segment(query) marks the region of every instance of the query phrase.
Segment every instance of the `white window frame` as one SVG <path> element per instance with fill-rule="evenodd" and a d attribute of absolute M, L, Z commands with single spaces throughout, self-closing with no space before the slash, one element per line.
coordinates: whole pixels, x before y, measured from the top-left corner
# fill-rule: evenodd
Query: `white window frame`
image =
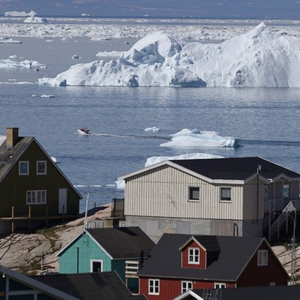
<path fill-rule="evenodd" d="M 257 266 L 268 266 L 268 250 L 258 250 L 257 255 Z"/>
<path fill-rule="evenodd" d="M 191 281 L 181 281 L 181 294 L 182 294 L 188 291 L 188 290 L 192 290 L 193 288 L 193 282 Z"/>
<path fill-rule="evenodd" d="M 19 168 L 19 175 L 24 176 L 29 175 L 29 161 L 19 161 L 19 166 L 18 164 Z M 22 167 L 20 166 L 25 165 L 26 165 L 26 170 L 27 168 L 26 172 L 23 172 Z"/>
<path fill-rule="evenodd" d="M 188 264 L 194 264 L 199 265 L 200 263 L 200 250 L 199 248 L 191 247 L 192 248 L 188 248 Z"/>
<path fill-rule="evenodd" d="M 100 272 L 103 272 L 103 260 L 101 259 L 91 259 L 90 262 L 90 273 L 93 273 L 93 263 L 96 262 L 100 262 L 101 266 L 101 268 Z"/>
<path fill-rule="evenodd" d="M 36 164 L 36 174 L 39 175 L 47 175 L 47 161 L 37 161 Z M 40 163 L 44 163 L 44 172 L 39 172 L 39 167 L 38 167 Z"/>
<path fill-rule="evenodd" d="M 200 187 L 190 186 L 188 189 L 188 198 L 189 200 L 187 201 L 195 202 L 199 202 L 200 200 Z M 195 198 L 191 197 L 191 196 L 194 190 L 195 191 L 198 190 L 198 198 Z"/>
<path fill-rule="evenodd" d="M 231 202 L 232 200 L 232 188 L 230 187 L 220 187 L 220 201 L 223 202 Z M 229 197 L 224 197 L 223 195 L 223 191 L 225 190 L 229 190 L 230 192 L 230 200 Z"/>
<path fill-rule="evenodd" d="M 225 289 L 226 287 L 226 283 L 215 282 L 214 285 L 214 289 Z"/>
<path fill-rule="evenodd" d="M 158 279 L 148 279 L 148 294 L 151 295 L 159 295 L 160 293 L 160 280 Z"/>
<path fill-rule="evenodd" d="M 27 190 L 26 193 L 26 205 L 43 205 L 47 203 L 47 190 Z"/>

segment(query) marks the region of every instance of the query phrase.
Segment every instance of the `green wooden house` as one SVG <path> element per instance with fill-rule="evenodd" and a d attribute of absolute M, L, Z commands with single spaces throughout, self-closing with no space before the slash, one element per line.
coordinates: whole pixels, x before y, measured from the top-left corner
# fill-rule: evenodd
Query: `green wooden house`
<path fill-rule="evenodd" d="M 20 137 L 18 128 L 7 128 L 7 133 L 6 140 L 0 145 L 0 234 L 5 234 L 20 228 L 43 226 L 52 220 L 78 216 L 79 212 L 79 203 L 82 197 L 52 159 L 34 137 Z"/>
<path fill-rule="evenodd" d="M 65 273 L 63 274 L 74 273 L 99 272 L 116 271 L 124 282 L 126 282 L 125 273 L 125 261 L 136 261 L 140 262 L 141 258 L 141 253 L 143 253 L 144 257 L 147 257 L 155 244 L 139 227 L 120 227 L 118 228 L 102 228 L 86 229 L 76 237 L 57 254 L 59 258 L 59 273 Z"/>

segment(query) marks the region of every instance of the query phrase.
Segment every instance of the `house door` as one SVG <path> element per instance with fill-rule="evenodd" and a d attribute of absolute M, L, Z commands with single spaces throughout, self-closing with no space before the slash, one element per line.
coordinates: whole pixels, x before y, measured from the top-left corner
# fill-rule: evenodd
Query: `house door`
<path fill-rule="evenodd" d="M 59 189 L 59 204 L 58 213 L 60 214 L 64 214 L 62 213 L 66 214 L 67 212 L 67 189 L 65 188 L 61 188 L 63 189 Z"/>

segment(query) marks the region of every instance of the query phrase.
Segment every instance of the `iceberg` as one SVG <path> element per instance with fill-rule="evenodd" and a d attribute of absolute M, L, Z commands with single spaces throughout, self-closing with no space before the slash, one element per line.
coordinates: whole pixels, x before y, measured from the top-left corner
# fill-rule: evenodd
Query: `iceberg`
<path fill-rule="evenodd" d="M 171 141 L 164 143 L 159 146 L 164 147 L 194 147 L 237 147 L 240 139 L 232 137 L 222 137 L 218 132 L 212 131 L 200 131 L 197 129 L 192 130 L 184 129 L 172 135 Z"/>
<path fill-rule="evenodd" d="M 146 36 L 133 45 L 130 50 L 121 54 L 118 58 L 108 61 L 100 60 L 84 64 L 73 65 L 66 71 L 59 74 L 54 78 L 40 78 L 38 83 L 42 85 L 65 86 L 69 85 L 80 86 L 118 86 L 141 87 L 145 86 L 166 87 L 300 87 L 299 77 L 300 73 L 300 57 L 299 38 L 283 34 L 278 31 L 269 29 L 263 22 L 248 32 L 230 39 L 218 44 L 207 44 L 199 42 L 181 42 L 161 31 Z"/>

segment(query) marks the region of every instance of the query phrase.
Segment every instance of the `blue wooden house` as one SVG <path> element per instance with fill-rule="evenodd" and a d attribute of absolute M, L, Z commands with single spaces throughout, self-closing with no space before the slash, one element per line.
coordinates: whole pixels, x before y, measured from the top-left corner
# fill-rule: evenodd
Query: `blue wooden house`
<path fill-rule="evenodd" d="M 141 253 L 147 258 L 155 244 L 139 227 L 120 227 L 118 228 L 102 228 L 86 229 L 76 237 L 57 254 L 59 258 L 59 273 L 64 274 L 76 273 L 99 272 L 116 271 L 124 282 L 126 282 L 125 273 L 125 261 L 141 261 Z"/>

